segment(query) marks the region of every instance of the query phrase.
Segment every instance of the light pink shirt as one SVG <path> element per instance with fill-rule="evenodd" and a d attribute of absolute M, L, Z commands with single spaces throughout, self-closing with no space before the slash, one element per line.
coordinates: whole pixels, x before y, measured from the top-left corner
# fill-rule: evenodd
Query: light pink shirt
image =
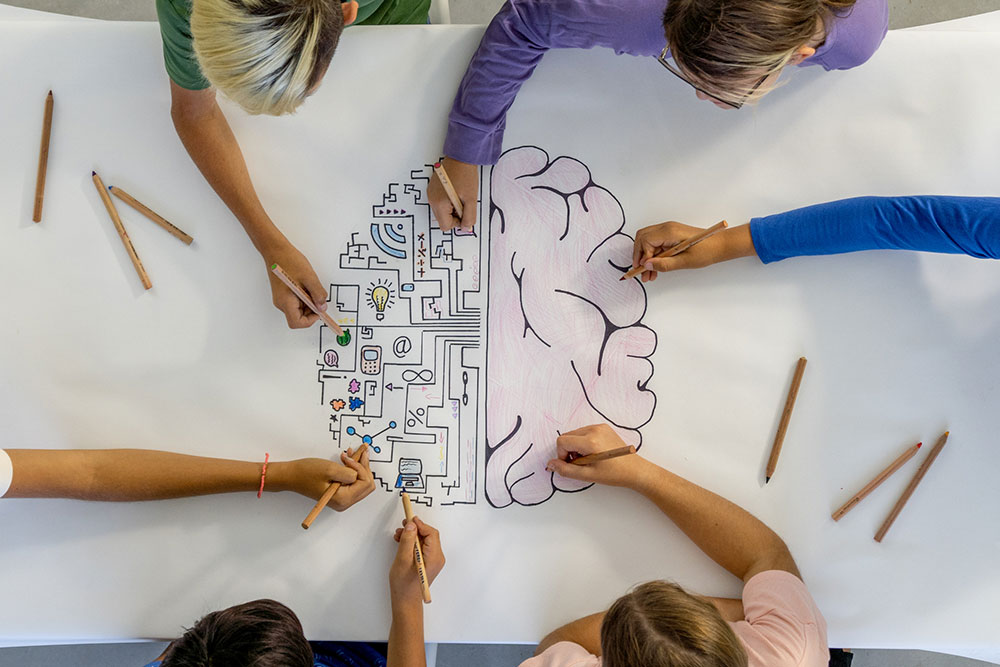
<path fill-rule="evenodd" d="M 788 572 L 773 570 L 757 574 L 746 583 L 743 593 L 743 601 L 745 620 L 730 624 L 746 648 L 749 658 L 749 667 L 827 667 L 829 660 L 825 621 L 803 582 Z M 554 645 L 538 656 L 521 663 L 521 667 L 600 667 L 602 660 L 575 643 L 561 642 Z"/>

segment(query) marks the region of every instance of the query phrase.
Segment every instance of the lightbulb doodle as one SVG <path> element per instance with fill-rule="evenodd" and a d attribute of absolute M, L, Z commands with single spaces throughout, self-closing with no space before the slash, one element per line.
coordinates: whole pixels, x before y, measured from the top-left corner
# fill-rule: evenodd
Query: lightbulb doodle
<path fill-rule="evenodd" d="M 338 263 L 343 282 L 331 284 L 329 310 L 345 331 L 339 337 L 324 326 L 320 327 L 317 376 L 329 433 L 341 449 L 367 444 L 376 481 L 387 492 L 407 491 L 416 502 L 431 505 L 473 504 L 484 498 L 493 507 L 540 504 L 559 491 L 577 491 L 588 486 L 544 471 L 559 433 L 590 423 L 607 422 L 630 444 L 642 445 L 640 429 L 651 419 L 657 401 L 648 387 L 657 335 L 640 323 L 646 311 L 646 295 L 641 282 L 617 280 L 630 263 L 632 239 L 622 232 L 625 213 L 611 192 L 595 184 L 586 165 L 566 156 L 551 161 L 541 148 L 521 147 L 506 152 L 479 185 L 490 197 L 474 231 L 441 232 L 424 199 L 431 167 L 413 171 L 407 181 L 392 183 L 373 208 L 367 229 L 353 232 Z"/>

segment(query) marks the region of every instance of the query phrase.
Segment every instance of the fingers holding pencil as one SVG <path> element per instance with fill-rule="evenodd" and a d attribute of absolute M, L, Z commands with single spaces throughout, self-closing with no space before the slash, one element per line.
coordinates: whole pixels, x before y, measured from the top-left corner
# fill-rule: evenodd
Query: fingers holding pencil
<path fill-rule="evenodd" d="M 701 268 L 728 259 L 725 236 L 718 233 L 728 226 L 724 220 L 706 229 L 698 228 L 674 221 L 669 221 L 641 229 L 637 234 L 633 247 L 632 268 L 623 279 L 641 275 L 642 282 L 654 281 L 659 273 L 673 270 Z"/>
<path fill-rule="evenodd" d="M 564 433 L 556 439 L 557 456 L 547 463 L 546 469 L 565 478 L 616 486 L 627 486 L 635 479 L 638 469 L 644 462 L 641 457 L 635 456 L 635 447 L 626 444 L 614 428 L 607 424 L 599 424 L 585 427 Z"/>

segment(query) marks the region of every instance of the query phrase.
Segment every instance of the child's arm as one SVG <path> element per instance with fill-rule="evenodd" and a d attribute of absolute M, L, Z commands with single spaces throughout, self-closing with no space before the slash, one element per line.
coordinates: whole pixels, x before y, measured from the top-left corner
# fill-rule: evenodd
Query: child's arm
<path fill-rule="evenodd" d="M 743 509 L 715 494 L 667 471 L 637 455 L 630 455 L 582 466 L 567 463 L 564 459 L 571 453 L 585 455 L 623 446 L 623 442 L 610 426 L 604 424 L 577 429 L 560 436 L 557 441 L 559 458 L 549 461 L 547 468 L 568 478 L 631 488 L 650 499 L 703 551 L 717 563 L 745 582 L 758 573 L 769 570 L 782 570 L 800 576 L 787 546 L 771 529 Z"/>
<path fill-rule="evenodd" d="M 426 667 L 424 636 L 422 588 L 418 577 L 414 555 L 415 544 L 419 536 L 425 569 L 430 584 L 444 567 L 445 561 L 438 531 L 415 516 L 412 522 L 404 521 L 404 527 L 396 530 L 394 538 L 399 544 L 396 557 L 391 567 L 389 577 L 392 611 L 392 621 L 389 635 L 387 667 Z"/>
<path fill-rule="evenodd" d="M 194 456 L 160 451 L 128 449 L 88 450 L 46 450 L 6 449 L 12 464 L 12 480 L 5 498 L 69 498 L 100 501 L 143 501 L 232 492 L 256 492 L 261 484 L 262 461 L 252 462 Z M 341 455 L 342 465 L 316 458 L 268 463 L 264 491 L 292 491 L 317 500 L 333 480 L 344 484 L 329 503 L 334 509 L 343 510 L 370 493 L 375 488 L 365 452 L 360 462 L 355 462 L 345 453 Z"/>

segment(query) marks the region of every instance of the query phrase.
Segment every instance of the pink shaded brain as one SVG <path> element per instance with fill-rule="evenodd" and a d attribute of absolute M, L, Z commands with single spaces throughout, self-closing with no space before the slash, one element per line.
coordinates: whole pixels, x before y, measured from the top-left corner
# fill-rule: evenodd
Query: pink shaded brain
<path fill-rule="evenodd" d="M 506 151 L 492 169 L 490 183 L 490 221 L 491 237 L 488 342 L 486 499 L 496 507 L 537 504 L 550 498 L 555 491 L 577 491 L 588 485 L 545 472 L 545 463 L 555 455 L 557 434 L 588 424 L 609 422 L 628 444 L 641 445 L 640 428 L 650 420 L 655 406 L 655 394 L 645 387 L 654 370 L 649 359 L 656 347 L 656 333 L 640 323 L 646 309 L 646 294 L 639 280 L 618 280 L 631 263 L 632 238 L 622 232 L 624 217 L 622 206 L 610 192 L 594 183 L 587 166 L 567 156 L 549 162 L 547 153 L 535 147 L 522 147 Z"/>

